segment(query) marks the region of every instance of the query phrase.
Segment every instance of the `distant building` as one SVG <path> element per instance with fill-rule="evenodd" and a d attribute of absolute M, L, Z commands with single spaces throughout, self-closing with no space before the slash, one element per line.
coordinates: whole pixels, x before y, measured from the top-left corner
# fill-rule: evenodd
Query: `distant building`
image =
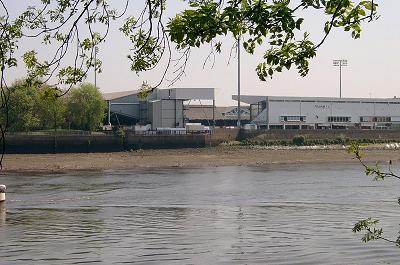
<path fill-rule="evenodd" d="M 103 96 L 107 103 L 107 123 L 111 125 L 134 125 L 140 121 L 140 113 L 139 109 L 140 105 L 139 100 L 137 96 L 138 91 L 124 91 L 122 92 L 104 93 Z"/>
<path fill-rule="evenodd" d="M 374 129 L 379 129 L 400 128 L 400 99 L 396 98 L 344 98 L 322 97 L 290 97 L 268 96 L 249 96 L 241 95 L 241 102 L 245 103 L 250 105 L 250 117 L 251 123 L 256 124 L 261 128 L 272 129 L 344 129 L 351 128 Z M 232 99 L 237 100 L 237 96 L 233 95 Z"/>
<path fill-rule="evenodd" d="M 207 105 L 184 105 L 185 112 L 184 110 L 185 119 L 189 122 L 196 123 L 200 123 L 204 125 L 213 125 L 213 106 Z M 228 107 L 215 107 L 214 113 L 215 119 L 215 126 L 223 127 L 228 126 L 237 126 L 237 106 L 230 106 Z M 241 107 L 241 117 L 243 125 L 250 122 L 250 112 L 249 107 Z"/>
<path fill-rule="evenodd" d="M 158 128 L 183 128 L 185 123 L 184 114 L 184 102 L 191 100 L 212 100 L 215 106 L 214 88 L 173 88 L 169 89 L 156 89 L 145 99 L 138 98 L 138 91 L 128 91 L 102 94 L 107 103 L 108 107 L 107 116 L 107 123 L 113 125 L 124 125 L 147 124 L 151 124 L 151 128 L 154 130 Z"/>

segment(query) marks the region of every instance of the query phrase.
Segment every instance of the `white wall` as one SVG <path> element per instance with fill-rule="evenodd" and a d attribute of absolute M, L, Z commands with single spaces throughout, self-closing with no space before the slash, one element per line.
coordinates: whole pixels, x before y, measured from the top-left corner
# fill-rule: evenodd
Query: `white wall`
<path fill-rule="evenodd" d="M 306 120 L 303 124 L 315 125 L 316 123 L 321 124 L 327 124 L 329 116 L 351 117 L 351 123 L 360 123 L 360 117 L 365 116 L 392 117 L 392 122 L 400 121 L 400 101 L 392 100 L 380 100 L 375 102 L 371 100 L 365 101 L 348 100 L 347 102 L 343 99 L 335 101 L 335 100 L 328 101 L 303 98 L 301 101 L 288 99 L 284 101 L 282 100 L 272 99 L 268 101 L 269 103 L 268 114 L 266 109 L 264 110 L 252 121 L 258 124 L 265 124 L 268 116 L 269 124 L 282 124 L 280 117 L 283 116 L 305 116 Z M 288 121 L 286 124 L 290 124 Z"/>
<path fill-rule="evenodd" d="M 152 125 L 152 129 L 155 130 L 158 128 L 168 128 L 183 127 L 183 100 L 157 100 L 155 101 L 151 101 L 149 105 L 149 111 L 151 119 Z M 175 122 L 178 123 L 176 127 Z"/>

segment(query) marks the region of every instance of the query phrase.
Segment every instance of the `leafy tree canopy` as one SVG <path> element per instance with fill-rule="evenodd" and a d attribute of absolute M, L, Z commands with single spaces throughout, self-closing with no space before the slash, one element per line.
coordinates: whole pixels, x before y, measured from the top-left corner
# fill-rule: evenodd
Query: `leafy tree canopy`
<path fill-rule="evenodd" d="M 48 130 L 52 129 L 55 130 L 60 129 L 66 126 L 66 102 L 65 98 L 57 97 L 59 90 L 54 87 L 50 87 L 46 85 L 42 85 L 38 92 L 39 92 L 39 100 L 36 104 L 36 112 L 40 120 L 40 129 L 44 130 Z"/>
<path fill-rule="evenodd" d="M 316 50 L 323 43 L 333 27 L 342 27 L 346 31 L 350 31 L 353 38 L 359 38 L 361 33 L 361 22 L 366 19 L 370 20 L 374 18 L 377 5 L 370 1 L 328 0 L 313 0 L 291 1 L 287 0 L 271 1 L 249 0 L 245 1 L 227 1 L 225 5 L 215 1 L 189 1 L 192 8 L 184 11 L 169 21 L 168 26 L 172 41 L 176 43 L 180 49 L 188 47 L 198 47 L 205 43 L 212 43 L 217 36 L 230 34 L 237 38 L 241 37 L 244 39 L 243 46 L 248 53 L 253 54 L 256 47 L 260 46 L 265 49 L 264 60 L 257 67 L 257 73 L 260 79 L 265 81 L 267 77 L 272 77 L 274 72 L 281 72 L 283 68 L 289 69 L 294 65 L 301 75 L 305 76 L 309 70 L 308 60 L 316 55 Z M 302 27 L 304 19 L 302 15 L 306 9 L 319 9 L 329 17 L 324 24 L 325 37 L 319 43 L 313 43 L 310 39 L 306 29 Z M 221 42 L 214 42 L 214 48 L 218 53 L 221 49 Z"/>
<path fill-rule="evenodd" d="M 105 116 L 106 104 L 100 92 L 94 85 L 86 83 L 77 88 L 72 88 L 68 96 L 68 118 L 71 123 L 71 126 L 76 129 L 81 129 L 89 131 L 95 131 L 99 127 Z"/>
<path fill-rule="evenodd" d="M 37 129 L 40 125 L 40 120 L 35 108 L 36 108 L 36 103 L 39 99 L 38 87 L 29 85 L 25 80 L 17 80 L 11 87 L 8 96 L 8 106 L 9 112 L 1 112 L 1 117 L 2 123 L 8 122 L 10 131 L 28 131 L 32 129 Z"/>
<path fill-rule="evenodd" d="M 55 129 L 64 125 L 65 121 L 65 104 L 63 99 L 53 95 L 59 91 L 55 88 L 49 88 L 48 86 L 40 84 L 42 82 L 27 82 L 27 80 L 16 80 L 9 89 L 7 104 L 8 104 L 8 112 L 0 112 L 0 119 L 3 124 L 8 123 L 9 125 L 9 131 L 15 132 L 39 130 Z M 53 94 L 49 93 L 53 90 Z"/>

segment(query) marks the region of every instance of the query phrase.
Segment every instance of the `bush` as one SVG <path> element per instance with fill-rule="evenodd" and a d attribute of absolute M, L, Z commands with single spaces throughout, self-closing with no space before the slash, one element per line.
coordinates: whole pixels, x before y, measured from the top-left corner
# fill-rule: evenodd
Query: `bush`
<path fill-rule="evenodd" d="M 103 120 L 105 115 L 105 111 L 107 107 L 106 103 L 101 94 L 99 90 L 93 85 L 88 83 L 84 84 L 77 88 L 72 88 L 69 93 L 67 107 L 72 128 L 77 129 L 91 131 L 95 131 L 99 126 Z"/>
<path fill-rule="evenodd" d="M 115 132 L 114 132 L 116 136 L 121 137 L 119 138 L 124 138 L 125 136 L 125 130 L 121 127 L 117 128 L 116 128 Z"/>
<path fill-rule="evenodd" d="M 304 145 L 305 141 L 305 137 L 301 135 L 297 135 L 293 137 L 292 142 L 293 144 L 298 146 L 303 145 Z"/>

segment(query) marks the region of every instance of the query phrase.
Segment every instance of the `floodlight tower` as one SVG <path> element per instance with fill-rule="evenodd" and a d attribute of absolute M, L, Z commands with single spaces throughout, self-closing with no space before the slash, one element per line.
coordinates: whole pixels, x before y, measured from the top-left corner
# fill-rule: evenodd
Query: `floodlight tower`
<path fill-rule="evenodd" d="M 238 98 L 237 97 L 238 102 L 237 111 L 237 125 L 240 129 L 241 125 L 241 101 L 240 95 L 241 97 L 240 88 L 241 83 L 240 76 L 240 37 L 238 37 L 237 42 L 237 58 L 238 60 L 237 65 L 237 69 L 238 73 L 237 80 Z"/>
<path fill-rule="evenodd" d="M 333 60 L 333 66 L 339 66 L 339 85 L 340 91 L 339 90 L 340 95 L 340 98 L 342 98 L 342 77 L 341 70 L 342 72 L 342 67 L 344 67 L 348 66 L 348 63 L 347 59 L 335 59 L 337 60 Z"/>

